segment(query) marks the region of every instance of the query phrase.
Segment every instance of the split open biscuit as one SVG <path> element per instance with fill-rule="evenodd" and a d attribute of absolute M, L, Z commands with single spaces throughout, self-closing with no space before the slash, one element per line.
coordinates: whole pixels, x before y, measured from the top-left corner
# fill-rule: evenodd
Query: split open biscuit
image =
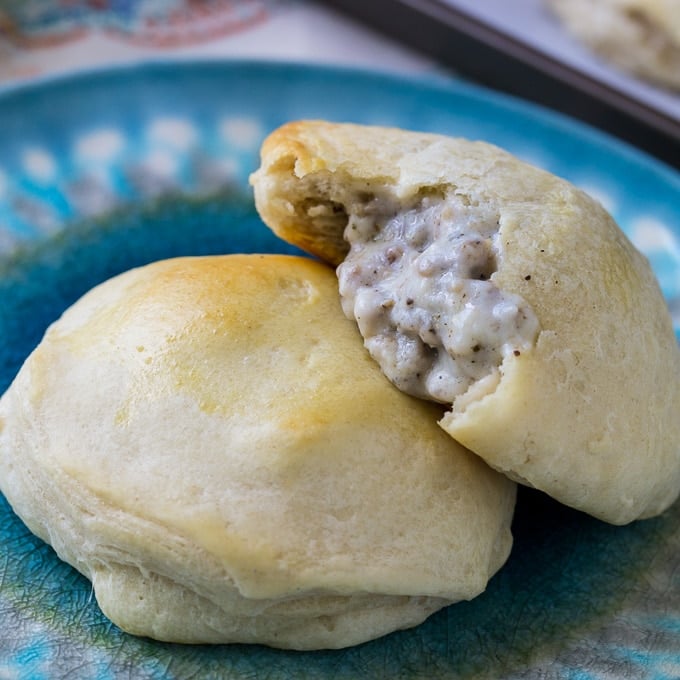
<path fill-rule="evenodd" d="M 667 307 L 650 266 L 597 201 L 565 181 L 529 165 L 492 145 L 403 130 L 302 120 L 275 130 L 263 144 L 261 166 L 252 178 L 257 208 L 266 223 L 280 236 L 336 266 L 345 314 L 356 320 L 367 348 L 393 383 L 408 393 L 450 406 L 440 425 L 453 437 L 513 479 L 542 490 L 566 504 L 618 525 L 660 513 L 674 501 L 680 489 L 680 353 Z"/>
<path fill-rule="evenodd" d="M 436 424 L 441 408 L 403 394 L 388 383 L 363 348 L 354 324 L 342 315 L 333 269 L 304 257 L 234 255 L 167 260 L 125 273 L 93 289 L 55 321 L 0 401 L 0 486 L 14 509 L 31 529 L 91 580 L 102 611 L 125 631 L 163 640 L 200 643 L 253 642 L 294 649 L 338 648 L 417 624 L 442 606 L 478 595 L 508 557 L 516 486 L 452 440 Z"/>

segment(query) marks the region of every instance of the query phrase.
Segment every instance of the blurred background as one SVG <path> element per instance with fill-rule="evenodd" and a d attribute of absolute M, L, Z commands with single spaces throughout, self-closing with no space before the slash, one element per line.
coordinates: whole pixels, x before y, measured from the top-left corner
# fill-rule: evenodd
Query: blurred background
<path fill-rule="evenodd" d="M 431 72 L 444 73 L 528 99 L 584 121 L 630 143 L 679 168 L 680 157 L 680 0 L 659 0 L 653 4 L 637 0 L 346 0 L 323 2 L 295 0 L 0 0 L 0 82 L 10 83 L 52 74 L 113 64 L 163 59 L 231 57 L 356 66 L 408 74 Z"/>

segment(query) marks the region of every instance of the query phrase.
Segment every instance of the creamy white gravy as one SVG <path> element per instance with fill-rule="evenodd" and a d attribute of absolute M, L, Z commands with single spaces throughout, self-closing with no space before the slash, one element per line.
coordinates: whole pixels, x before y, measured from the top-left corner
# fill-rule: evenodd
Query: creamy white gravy
<path fill-rule="evenodd" d="M 405 393 L 450 404 L 474 383 L 496 372 L 505 355 L 522 353 L 533 345 L 538 329 L 538 321 L 529 306 L 520 296 L 500 290 L 491 279 L 500 256 L 498 215 L 493 210 L 469 205 L 454 198 L 426 197 L 413 209 L 394 211 L 377 199 L 359 214 L 350 215 L 344 236 L 350 245 L 350 252 L 337 271 L 344 313 L 356 321 L 368 350 L 390 380 Z"/>

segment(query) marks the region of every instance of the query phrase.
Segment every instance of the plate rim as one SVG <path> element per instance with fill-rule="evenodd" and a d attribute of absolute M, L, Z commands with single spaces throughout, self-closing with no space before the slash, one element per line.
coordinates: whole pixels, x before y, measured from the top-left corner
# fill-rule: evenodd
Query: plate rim
<path fill-rule="evenodd" d="M 280 72 L 291 71 L 300 74 L 331 75 L 337 79 L 342 76 L 379 81 L 395 87 L 406 86 L 448 96 L 461 96 L 477 103 L 492 104 L 525 118 L 539 121 L 558 132 L 563 131 L 583 138 L 591 147 L 608 154 L 614 154 L 628 163 L 643 166 L 651 172 L 662 175 L 680 191 L 680 171 L 649 153 L 614 135 L 594 127 L 587 123 L 538 103 L 467 80 L 453 72 L 431 71 L 416 74 L 356 65 L 320 63 L 298 60 L 279 60 L 267 58 L 222 58 L 188 56 L 190 57 L 147 58 L 131 62 L 84 67 L 73 71 L 42 74 L 29 80 L 0 82 L 0 108 L 7 99 L 67 85 L 71 87 L 97 78 L 123 78 L 129 75 L 140 77 L 158 72 L 202 69 L 235 71 L 240 70 Z"/>

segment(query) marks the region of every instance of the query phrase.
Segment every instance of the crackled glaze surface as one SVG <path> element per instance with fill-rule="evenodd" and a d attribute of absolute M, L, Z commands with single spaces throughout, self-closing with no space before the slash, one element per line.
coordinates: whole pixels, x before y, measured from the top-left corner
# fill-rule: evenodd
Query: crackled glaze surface
<path fill-rule="evenodd" d="M 283 121 L 304 116 L 387 124 L 487 139 L 580 185 L 601 200 L 651 261 L 678 322 L 680 311 L 680 181 L 675 173 L 601 136 L 530 107 L 453 83 L 405 81 L 368 73 L 261 64 L 167 65 L 100 73 L 0 92 L 0 390 L 4 390 L 50 321 L 93 284 L 138 264 L 173 255 L 226 252 L 291 251 L 259 223 L 247 186 L 247 175 L 256 167 L 259 144 L 265 134 Z M 340 652 L 290 653 L 250 646 L 183 646 L 158 643 L 125 635 L 102 617 L 87 581 L 58 559 L 49 547 L 34 537 L 0 499 L 0 677 L 165 678 L 212 677 L 327 678 L 680 678 L 680 508 L 677 504 L 661 517 L 616 528 L 562 507 L 537 493 L 521 490 L 515 522 L 516 543 L 510 560 L 480 598 L 444 609 L 417 628 Z"/>

